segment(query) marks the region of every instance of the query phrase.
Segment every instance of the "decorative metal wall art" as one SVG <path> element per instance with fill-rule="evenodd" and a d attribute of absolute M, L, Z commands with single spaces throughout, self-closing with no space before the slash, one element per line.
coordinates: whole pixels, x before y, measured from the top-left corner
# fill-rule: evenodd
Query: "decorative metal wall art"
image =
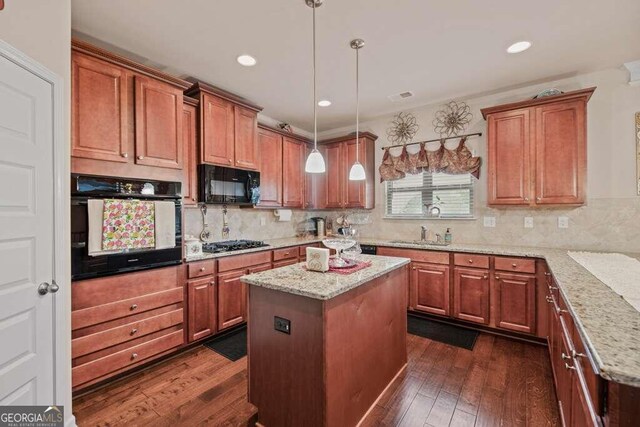
<path fill-rule="evenodd" d="M 464 102 L 451 101 L 442 107 L 442 109 L 436 112 L 433 124 L 435 132 L 442 136 L 455 136 L 463 133 L 473 117 L 470 111 L 470 107 Z"/>
<path fill-rule="evenodd" d="M 409 113 L 399 112 L 393 119 L 390 126 L 387 130 L 387 134 L 389 141 L 395 144 L 405 144 L 413 139 L 419 128 L 416 118 L 413 114 Z"/>

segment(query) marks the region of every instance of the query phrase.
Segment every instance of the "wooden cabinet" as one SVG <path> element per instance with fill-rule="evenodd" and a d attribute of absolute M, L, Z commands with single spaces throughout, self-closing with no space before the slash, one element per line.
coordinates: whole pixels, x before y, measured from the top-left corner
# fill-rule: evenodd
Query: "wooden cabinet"
<path fill-rule="evenodd" d="M 183 158 L 184 165 L 183 170 L 182 188 L 183 202 L 186 205 L 192 205 L 197 204 L 198 196 L 197 166 L 198 162 L 197 137 L 197 109 L 198 101 L 194 99 L 185 98 L 185 103 L 183 107 L 183 134 L 182 138 Z"/>
<path fill-rule="evenodd" d="M 136 129 L 135 148 L 136 154 L 135 163 L 149 166 L 182 169 L 183 165 L 182 123 L 183 119 L 183 97 L 182 90 L 165 83 L 141 76 L 135 76 L 135 119 Z"/>
<path fill-rule="evenodd" d="M 482 269 L 475 269 L 456 267 L 454 269 L 454 282 L 453 299 L 454 305 L 453 316 L 462 320 L 488 325 L 490 318 L 490 308 L 489 271 Z"/>
<path fill-rule="evenodd" d="M 185 94 L 200 99 L 200 162 L 202 163 L 252 170 L 260 169 L 260 155 L 258 138 L 257 115 L 261 108 L 241 98 L 201 82 L 196 82 Z"/>
<path fill-rule="evenodd" d="M 133 153 L 129 153 L 127 104 L 129 93 L 128 87 L 127 70 L 112 64 L 98 60 L 83 54 L 74 52 L 72 56 L 72 138 L 71 155 L 76 157 L 117 162 L 128 162 Z"/>
<path fill-rule="evenodd" d="M 319 174 L 304 173 L 305 177 L 304 188 L 304 209 L 322 209 L 326 208 L 327 198 L 327 172 Z M 313 149 L 313 145 L 308 142 L 305 146 L 304 162 L 306 163 L 306 160 Z M 325 147 L 319 146 L 318 148 L 326 162 L 326 152 Z"/>
<path fill-rule="evenodd" d="M 324 150 L 323 154 L 326 162 L 326 179 L 318 181 L 316 187 L 320 187 L 319 191 L 324 196 L 322 202 L 318 204 L 318 208 L 324 209 L 347 208 L 354 208 L 373 209 L 375 202 L 374 197 L 374 178 L 375 174 L 374 159 L 375 142 L 378 136 L 368 133 L 362 133 L 359 142 L 359 160 L 365 169 L 366 175 L 366 180 L 360 181 L 349 181 L 349 171 L 356 159 L 356 141 L 354 137 L 350 136 L 333 139 L 322 143 Z"/>
<path fill-rule="evenodd" d="M 409 300 L 411 309 L 428 313 L 446 316 L 450 315 L 450 288 L 449 283 L 450 267 L 441 265 L 415 262 L 411 266 L 410 289 Z"/>
<path fill-rule="evenodd" d="M 246 321 L 246 285 L 240 281 L 240 277 L 248 273 L 243 269 L 219 274 L 217 277 L 218 287 L 217 298 L 217 322 L 218 330 L 222 330 Z"/>
<path fill-rule="evenodd" d="M 291 208 L 303 208 L 305 179 L 304 164 L 305 145 L 301 142 L 292 138 L 284 137 L 282 147 L 283 179 L 283 206 Z"/>
<path fill-rule="evenodd" d="M 586 159 L 586 104 L 596 88 L 589 88 L 560 95 L 482 109 L 482 114 L 487 119 L 488 169 L 488 205 L 542 206 L 547 205 L 579 205 L 585 202 Z"/>
<path fill-rule="evenodd" d="M 283 147 L 282 136 L 272 131 L 263 128 L 259 128 L 258 133 L 259 149 L 261 154 L 260 171 L 260 201 L 258 206 L 263 207 L 278 207 L 282 206 L 283 173 Z"/>
<path fill-rule="evenodd" d="M 495 323 L 496 327 L 509 330 L 531 334 L 535 333 L 535 294 L 536 280 L 534 275 L 510 273 L 500 271 L 496 271 L 494 277 L 495 303 Z"/>
<path fill-rule="evenodd" d="M 188 340 L 191 342 L 210 335 L 216 332 L 216 317 L 215 302 L 216 298 L 215 294 L 216 290 L 214 279 L 212 275 L 211 277 L 189 281 L 187 285 L 188 305 Z"/>

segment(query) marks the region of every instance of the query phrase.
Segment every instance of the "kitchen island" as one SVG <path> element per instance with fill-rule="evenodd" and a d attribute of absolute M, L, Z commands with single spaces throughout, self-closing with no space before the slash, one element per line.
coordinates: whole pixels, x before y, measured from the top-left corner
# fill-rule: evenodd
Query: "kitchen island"
<path fill-rule="evenodd" d="M 358 424 L 392 381 L 405 369 L 407 361 L 406 336 L 406 319 L 408 267 L 410 260 L 406 258 L 361 255 L 362 260 L 371 262 L 371 266 L 348 275 L 313 272 L 304 269 L 304 264 L 297 264 L 241 277 L 248 286 L 248 351 L 249 401 L 258 408 L 259 424 L 266 426 L 352 426 Z"/>

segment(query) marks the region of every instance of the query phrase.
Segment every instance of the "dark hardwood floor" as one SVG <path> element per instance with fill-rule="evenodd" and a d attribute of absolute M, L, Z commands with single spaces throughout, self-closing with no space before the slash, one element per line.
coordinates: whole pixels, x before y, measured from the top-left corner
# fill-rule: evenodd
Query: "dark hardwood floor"
<path fill-rule="evenodd" d="M 409 367 L 390 387 L 362 424 L 368 426 L 560 426 L 547 348 L 481 333 L 473 352 L 408 334 Z M 204 347 L 197 348 L 74 400 L 74 412 L 79 426 L 189 426 L 206 425 L 243 426 L 252 424 L 256 409 L 246 401 L 247 367 L 246 358 L 233 362 Z"/>

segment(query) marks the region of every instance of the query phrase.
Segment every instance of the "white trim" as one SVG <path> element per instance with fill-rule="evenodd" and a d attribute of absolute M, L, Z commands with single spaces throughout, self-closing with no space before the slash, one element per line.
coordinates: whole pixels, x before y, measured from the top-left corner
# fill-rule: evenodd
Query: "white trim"
<path fill-rule="evenodd" d="M 62 78 L 30 57 L 0 39 L 0 55 L 50 84 L 52 92 L 53 132 L 53 171 L 54 177 L 52 186 L 54 205 L 54 249 L 53 278 L 61 289 L 53 296 L 54 318 L 52 323 L 54 338 L 54 404 L 64 406 L 66 415 L 65 426 L 76 426 L 75 419 L 72 412 L 71 377 L 71 356 L 70 352 L 71 320 L 70 242 L 69 181 L 70 177 L 69 160 L 69 146 L 65 137 L 65 125 L 66 121 L 64 104 L 65 84 Z"/>

